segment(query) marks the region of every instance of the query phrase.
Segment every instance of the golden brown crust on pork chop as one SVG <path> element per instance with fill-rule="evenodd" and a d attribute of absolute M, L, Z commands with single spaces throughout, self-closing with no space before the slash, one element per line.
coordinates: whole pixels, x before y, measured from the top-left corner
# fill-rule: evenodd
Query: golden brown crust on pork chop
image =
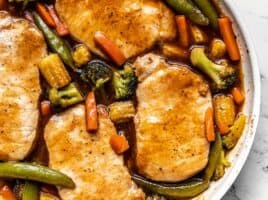
<path fill-rule="evenodd" d="M 87 44 L 91 51 L 103 56 L 103 53 L 95 46 L 94 36 L 96 31 L 101 31 L 105 33 L 109 39 L 113 41 L 122 51 L 127 58 L 132 57 L 152 47 L 157 41 L 170 40 L 174 38 L 176 34 L 174 15 L 171 10 L 164 5 L 161 1 L 151 0 L 138 0 L 134 1 L 128 0 L 89 0 L 56 0 L 56 9 L 62 19 L 66 22 L 71 33 L 74 37 Z"/>
<path fill-rule="evenodd" d="M 205 112 L 207 108 L 212 106 L 211 101 L 211 95 L 207 84 L 202 77 L 193 72 L 187 67 L 176 65 L 167 64 L 164 59 L 154 54 L 149 54 L 138 58 L 135 63 L 136 70 L 141 78 L 137 90 L 137 98 L 138 102 L 137 113 L 135 117 L 136 137 L 137 146 L 136 153 L 136 163 L 139 173 L 153 180 L 170 182 L 181 181 L 186 179 L 194 175 L 203 169 L 206 165 L 208 160 L 209 144 L 205 136 L 204 123 Z"/>
<path fill-rule="evenodd" d="M 41 89 L 39 81 L 39 74 L 37 65 L 46 54 L 46 45 L 42 35 L 35 27 L 25 20 L 12 17 L 6 12 L 2 11 L 0 13 L 0 99 L 0 160 L 23 160 L 30 152 L 36 139 L 39 114 L 38 107 L 39 97 L 41 93 Z"/>
<path fill-rule="evenodd" d="M 64 173 L 72 178 L 76 185 L 76 189 L 67 189 L 59 188 L 59 194 L 63 200 L 140 200 L 144 199 L 144 194 L 132 181 L 127 169 L 123 163 L 123 157 L 115 154 L 110 145 L 109 141 L 111 135 L 116 134 L 116 130 L 107 113 L 104 107 L 98 107 L 99 127 L 97 133 L 87 133 L 85 126 L 85 109 L 83 105 L 79 105 L 68 110 L 61 114 L 53 116 L 48 123 L 45 129 L 45 139 L 49 153 L 49 166 Z"/>

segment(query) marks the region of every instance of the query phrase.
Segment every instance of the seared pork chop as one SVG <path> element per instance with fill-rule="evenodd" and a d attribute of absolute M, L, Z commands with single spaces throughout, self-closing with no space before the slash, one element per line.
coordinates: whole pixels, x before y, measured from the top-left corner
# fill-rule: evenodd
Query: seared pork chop
<path fill-rule="evenodd" d="M 132 181 L 127 169 L 123 163 L 123 157 L 116 155 L 110 146 L 109 142 L 111 135 L 116 134 L 115 128 L 109 118 L 107 112 L 104 107 L 98 107 L 99 127 L 98 132 L 94 134 L 86 132 L 85 121 L 85 109 L 83 105 L 79 105 L 68 110 L 61 114 L 53 116 L 48 123 L 45 129 L 45 139 L 49 153 L 49 166 L 54 169 L 58 170 L 71 177 L 76 185 L 76 189 L 67 189 L 59 188 L 59 194 L 63 200 L 140 200 L 144 199 L 144 194 Z"/>
<path fill-rule="evenodd" d="M 39 74 L 37 65 L 46 54 L 46 45 L 41 33 L 32 25 L 27 21 L 23 19 L 19 19 L 12 17 L 6 12 L 1 11 L 0 14 L 0 95 L 0 160 L 21 160 L 25 158 L 31 150 L 36 139 L 39 114 L 38 107 L 38 102 L 41 91 L 39 80 Z"/>
<path fill-rule="evenodd" d="M 137 113 L 135 117 L 136 137 L 136 165 L 139 173 L 152 180 L 169 182 L 182 181 L 194 175 L 202 170 L 207 165 L 209 150 L 209 144 L 205 136 L 204 121 L 206 109 L 212 106 L 211 95 L 207 84 L 202 77 L 193 72 L 185 66 L 180 66 L 177 64 L 167 64 L 164 59 L 154 54 L 148 54 L 138 58 L 134 64 L 140 81 L 137 90 L 137 101 L 138 99 Z"/>
<path fill-rule="evenodd" d="M 96 31 L 103 31 L 122 51 L 126 58 L 132 57 L 150 48 L 158 41 L 174 39 L 176 32 L 174 16 L 171 10 L 166 7 L 161 1 L 149 0 L 89 0 L 56 0 L 56 9 L 61 18 L 65 21 L 72 35 L 79 40 L 87 44 L 91 51 L 95 52 L 99 55 L 104 56 L 95 44 L 94 37 Z"/>

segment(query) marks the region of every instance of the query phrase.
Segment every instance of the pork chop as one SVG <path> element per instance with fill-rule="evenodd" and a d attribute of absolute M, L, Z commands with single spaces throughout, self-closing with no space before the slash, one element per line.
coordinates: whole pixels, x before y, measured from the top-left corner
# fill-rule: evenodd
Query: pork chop
<path fill-rule="evenodd" d="M 186 67 L 175 64 L 169 64 L 162 58 L 154 54 L 148 54 L 137 59 L 134 64 L 138 76 L 140 81 L 136 92 L 138 104 L 135 118 L 136 138 L 136 166 L 139 173 L 150 179 L 157 181 L 173 182 L 185 180 L 199 172 L 205 167 L 208 161 L 209 148 L 209 144 L 205 136 L 204 121 L 206 109 L 212 106 L 211 94 L 208 86 L 203 78 Z"/>
<path fill-rule="evenodd" d="M 109 39 L 113 41 L 122 51 L 126 58 L 132 57 L 150 48 L 158 41 L 173 39 L 176 35 L 174 15 L 170 9 L 161 1 L 149 0 L 115 0 L 56 0 L 56 9 L 61 18 L 65 21 L 71 33 L 74 37 L 88 45 L 91 50 L 99 55 L 104 56 L 95 44 L 94 37 L 96 31 L 101 31 L 105 33 Z"/>
<path fill-rule="evenodd" d="M 49 166 L 54 169 L 58 170 L 71 177 L 76 185 L 76 189 L 67 189 L 59 188 L 59 194 L 63 200 L 140 200 L 144 199 L 144 193 L 132 182 L 131 177 L 123 163 L 123 157 L 116 155 L 110 146 L 109 142 L 111 135 L 116 134 L 115 128 L 110 120 L 107 112 L 104 107 L 98 107 L 99 127 L 98 132 L 94 134 L 86 132 L 85 121 L 85 109 L 83 105 L 79 105 L 70 109 L 61 114 L 53 116 L 48 123 L 45 129 L 45 139 L 49 153 Z"/>
<path fill-rule="evenodd" d="M 39 81 L 39 74 L 37 65 L 46 54 L 46 45 L 42 35 L 35 27 L 25 20 L 12 17 L 6 12 L 2 11 L 0 13 L 0 77 L 1 75 L 0 84 L 0 160 L 22 160 L 28 155 L 34 145 L 37 134 L 38 119 L 39 117 L 38 105 L 39 97 L 41 93 L 41 89 Z"/>

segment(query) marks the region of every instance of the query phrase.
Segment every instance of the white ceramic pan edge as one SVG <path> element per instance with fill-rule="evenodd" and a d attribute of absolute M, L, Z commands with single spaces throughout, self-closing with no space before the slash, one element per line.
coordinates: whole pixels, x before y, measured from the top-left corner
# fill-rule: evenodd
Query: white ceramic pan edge
<path fill-rule="evenodd" d="M 233 24 L 239 43 L 241 51 L 242 57 L 242 65 L 244 76 L 244 85 L 246 93 L 246 100 L 245 104 L 243 108 L 243 112 L 248 116 L 248 123 L 241 138 L 239 142 L 236 146 L 230 153 L 228 157 L 231 162 L 232 162 L 232 166 L 227 170 L 225 176 L 217 182 L 213 182 L 208 190 L 201 195 L 203 200 L 220 200 L 232 185 L 236 179 L 245 163 L 248 156 L 254 140 L 255 135 L 259 117 L 260 107 L 260 76 L 257 59 L 252 41 L 245 24 L 239 12 L 238 6 L 234 0 L 219 1 L 221 7 L 225 13 L 233 19 Z"/>

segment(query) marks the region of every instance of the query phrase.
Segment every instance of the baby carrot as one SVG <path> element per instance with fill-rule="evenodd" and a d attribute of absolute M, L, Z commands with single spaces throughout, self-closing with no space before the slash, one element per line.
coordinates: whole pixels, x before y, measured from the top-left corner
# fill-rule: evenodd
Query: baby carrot
<path fill-rule="evenodd" d="M 42 101 L 41 104 L 41 112 L 42 116 L 49 116 L 51 113 L 51 105 L 50 101 Z"/>
<path fill-rule="evenodd" d="M 239 105 L 243 103 L 245 99 L 245 97 L 243 93 L 240 88 L 236 87 L 234 87 L 231 91 L 231 93 L 234 99 L 235 103 Z"/>
<path fill-rule="evenodd" d="M 190 45 L 189 32 L 187 21 L 185 16 L 181 15 L 180 16 L 176 16 L 176 20 L 178 32 L 179 38 L 179 44 L 183 47 L 187 48 Z"/>
<path fill-rule="evenodd" d="M 120 66 L 121 65 L 125 62 L 126 59 L 125 56 L 118 46 L 108 38 L 106 36 L 104 33 L 98 31 L 98 32 L 95 33 L 95 40 L 96 42 L 104 51 L 116 64 Z"/>
<path fill-rule="evenodd" d="M 226 45 L 229 56 L 232 61 L 239 61 L 241 57 L 240 53 L 234 32 L 232 26 L 231 21 L 228 17 L 218 18 L 219 28 L 220 32 Z"/>
<path fill-rule="evenodd" d="M 47 10 L 45 6 L 46 5 L 40 4 L 42 3 L 37 3 L 36 5 L 36 9 L 42 18 L 46 23 L 48 25 L 51 27 L 55 27 L 56 25 L 53 19 L 50 14 Z"/>
<path fill-rule="evenodd" d="M 207 139 L 210 142 L 215 141 L 215 133 L 214 129 L 213 114 L 213 110 L 211 107 L 207 109 L 205 115 L 205 128 Z"/>
<path fill-rule="evenodd" d="M 98 127 L 97 110 L 95 97 L 94 92 L 90 92 L 87 97 L 86 100 L 85 104 L 86 110 L 86 127 L 87 131 L 95 131 L 99 128 Z"/>
<path fill-rule="evenodd" d="M 69 34 L 69 31 L 65 23 L 59 19 L 59 18 L 53 5 L 49 5 L 51 6 L 48 6 L 48 11 L 53 19 L 55 23 L 56 27 L 56 29 L 57 33 L 61 36 L 65 36 Z"/>
<path fill-rule="evenodd" d="M 121 154 L 127 150 L 129 149 L 129 145 L 127 139 L 126 140 L 125 136 L 122 136 L 115 134 L 111 136 L 110 140 L 110 144 L 112 148 L 115 152 L 117 154 Z"/>

